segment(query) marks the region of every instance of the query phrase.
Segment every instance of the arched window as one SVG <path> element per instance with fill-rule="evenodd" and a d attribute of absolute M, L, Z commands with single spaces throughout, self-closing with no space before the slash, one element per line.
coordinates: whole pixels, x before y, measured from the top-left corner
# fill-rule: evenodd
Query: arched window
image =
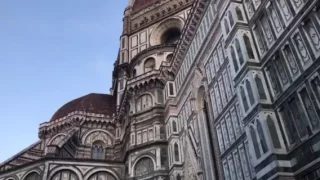
<path fill-rule="evenodd" d="M 242 65 L 244 61 L 243 56 L 241 49 L 240 43 L 238 39 L 235 39 L 235 43 L 236 49 L 239 59 L 240 66 L 241 65 Z"/>
<path fill-rule="evenodd" d="M 257 139 L 256 133 L 253 127 L 251 125 L 250 127 L 250 133 L 252 140 L 253 146 L 255 153 L 257 159 L 261 157 L 260 151 L 259 149 L 259 145 Z"/>
<path fill-rule="evenodd" d="M 172 122 L 172 126 L 173 132 L 177 132 L 177 125 L 176 121 L 173 120 Z"/>
<path fill-rule="evenodd" d="M 78 180 L 78 179 L 77 175 L 73 172 L 68 170 L 62 170 L 64 171 L 60 171 L 55 174 L 51 180 L 63 180 L 61 179 L 66 180 Z"/>
<path fill-rule="evenodd" d="M 256 75 L 255 80 L 257 87 L 259 95 L 259 98 L 263 100 L 267 100 L 266 94 L 264 89 L 262 81 L 258 75 L 257 77 Z"/>
<path fill-rule="evenodd" d="M 135 174 L 136 178 L 138 176 L 142 176 L 151 175 L 154 171 L 154 165 L 152 159 L 146 157 L 141 159 L 136 163 L 135 168 Z"/>
<path fill-rule="evenodd" d="M 169 54 L 168 56 L 167 54 L 166 60 L 167 62 L 171 62 L 173 55 L 174 54 Z"/>
<path fill-rule="evenodd" d="M 254 55 L 252 48 L 252 46 L 249 38 L 245 33 L 243 37 L 245 45 L 248 55 L 248 56 L 250 59 L 254 59 L 255 58 Z"/>
<path fill-rule="evenodd" d="M 237 72 L 239 68 L 238 65 L 238 64 L 235 53 L 234 49 L 231 45 L 231 54 L 234 67 L 235 72 Z"/>
<path fill-rule="evenodd" d="M 89 177 L 89 180 L 116 180 L 116 178 L 112 175 L 110 173 L 104 172 L 98 172 L 100 173 L 96 173 Z"/>
<path fill-rule="evenodd" d="M 132 77 L 136 77 L 137 76 L 137 72 L 135 68 L 132 73 Z"/>
<path fill-rule="evenodd" d="M 253 105 L 254 103 L 255 102 L 253 93 L 251 85 L 249 81 L 250 80 L 246 80 L 246 88 L 248 93 L 250 104 Z"/>
<path fill-rule="evenodd" d="M 26 180 L 40 180 L 41 178 L 39 174 L 35 172 L 33 172 L 29 174 L 23 179 Z"/>
<path fill-rule="evenodd" d="M 257 121 L 257 131 L 259 135 L 260 141 L 260 142 L 262 149 L 263 153 L 265 153 L 269 150 L 268 149 L 266 141 L 264 134 L 263 128 L 262 127 L 260 121 Z"/>
<path fill-rule="evenodd" d="M 179 173 L 176 178 L 176 180 L 181 180 L 181 177 Z"/>
<path fill-rule="evenodd" d="M 148 94 L 144 94 L 146 95 L 142 95 L 137 101 L 136 104 L 136 108 L 137 112 L 142 111 L 140 110 L 144 110 L 150 107 L 152 107 L 153 103 L 152 98 L 152 96 Z"/>
<path fill-rule="evenodd" d="M 267 118 L 267 123 L 269 130 L 272 140 L 274 148 L 281 148 L 281 143 L 280 145 L 279 137 L 276 130 L 276 127 L 273 120 L 272 120 L 269 115 Z"/>
<path fill-rule="evenodd" d="M 105 159 L 105 152 L 104 148 L 105 144 L 103 141 L 99 140 L 95 141 L 92 145 L 92 159 L 97 159 L 101 160 Z"/>
<path fill-rule="evenodd" d="M 162 34 L 161 38 L 162 44 L 175 44 L 179 41 L 181 34 L 181 32 L 179 28 L 171 28 L 166 31 L 166 32 Z"/>
<path fill-rule="evenodd" d="M 151 71 L 155 69 L 155 59 L 153 58 L 149 58 L 145 61 L 144 66 L 144 73 Z"/>
<path fill-rule="evenodd" d="M 175 143 L 174 146 L 174 155 L 175 157 L 174 158 L 176 162 L 179 162 L 180 157 L 179 156 L 179 148 L 177 143 Z"/>
<path fill-rule="evenodd" d="M 234 24 L 234 22 L 231 11 L 228 12 L 228 16 L 230 23 L 230 27 L 232 28 Z"/>
<path fill-rule="evenodd" d="M 247 98 L 243 87 L 241 85 L 240 87 L 240 91 L 241 97 L 245 112 L 249 109 Z"/>
<path fill-rule="evenodd" d="M 230 30 L 229 31 L 229 26 L 227 21 L 228 20 L 224 19 L 224 24 L 226 32 L 226 34 L 228 34 Z"/>
<path fill-rule="evenodd" d="M 239 7 L 237 5 L 236 8 L 235 8 L 238 20 L 243 21 L 244 19 L 241 11 Z"/>

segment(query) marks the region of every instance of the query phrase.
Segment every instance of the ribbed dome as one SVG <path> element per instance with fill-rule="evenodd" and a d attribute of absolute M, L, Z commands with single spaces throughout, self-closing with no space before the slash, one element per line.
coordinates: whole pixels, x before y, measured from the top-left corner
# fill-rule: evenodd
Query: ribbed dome
<path fill-rule="evenodd" d="M 135 0 L 133 5 L 132 8 L 133 11 L 137 11 L 152 5 L 158 2 L 160 2 L 160 0 Z"/>
<path fill-rule="evenodd" d="M 90 113 L 94 113 L 99 114 L 108 115 L 112 117 L 113 113 L 115 113 L 116 109 L 116 103 L 115 99 L 112 95 L 102 94 L 90 93 L 92 94 L 89 94 L 71 101 L 68 103 L 64 105 L 58 110 L 56 112 L 53 116 L 50 121 L 54 121 L 58 119 L 62 118 L 66 116 L 70 113 L 76 111 L 82 111 Z"/>

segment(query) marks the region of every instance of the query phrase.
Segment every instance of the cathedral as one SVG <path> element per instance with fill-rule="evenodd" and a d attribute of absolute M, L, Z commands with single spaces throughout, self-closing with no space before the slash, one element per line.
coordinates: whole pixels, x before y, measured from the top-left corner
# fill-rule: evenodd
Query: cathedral
<path fill-rule="evenodd" d="M 105 94 L 92 93 L 68 102 L 55 112 L 50 120 L 39 125 L 39 140 L 4 162 L 0 166 L 0 180 L 254 180 L 320 180 L 320 0 L 130 0 L 124 12 L 123 27 L 118 55 L 115 61 L 110 92 Z"/>

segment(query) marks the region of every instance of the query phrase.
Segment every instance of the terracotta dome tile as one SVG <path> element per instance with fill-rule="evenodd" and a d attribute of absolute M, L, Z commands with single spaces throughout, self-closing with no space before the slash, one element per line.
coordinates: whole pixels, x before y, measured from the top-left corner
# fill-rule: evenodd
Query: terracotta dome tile
<path fill-rule="evenodd" d="M 89 113 L 101 114 L 112 117 L 116 110 L 116 103 L 115 99 L 116 98 L 111 95 L 103 94 L 92 93 L 73 100 L 69 102 L 64 105 L 59 109 L 56 112 L 52 117 L 50 121 L 54 121 L 61 118 L 65 117 L 69 114 L 76 111 L 81 111 Z"/>

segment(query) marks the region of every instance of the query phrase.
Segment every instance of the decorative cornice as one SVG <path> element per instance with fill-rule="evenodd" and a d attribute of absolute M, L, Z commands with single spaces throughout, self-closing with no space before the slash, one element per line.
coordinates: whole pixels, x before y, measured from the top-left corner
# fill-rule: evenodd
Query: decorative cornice
<path fill-rule="evenodd" d="M 167 0 L 163 0 L 147 8 L 142 9 L 142 10 L 137 13 L 133 12 L 131 12 L 130 17 L 131 21 L 131 25 L 130 30 L 131 28 L 131 33 L 134 33 L 155 23 L 162 20 L 167 17 L 171 16 L 176 13 L 190 6 L 195 1 L 193 0 L 181 0 L 177 1 Z"/>
<path fill-rule="evenodd" d="M 180 67 L 193 40 L 196 34 L 197 27 L 198 27 L 201 22 L 200 20 L 204 13 L 207 6 L 207 3 L 211 1 L 208 0 L 196 0 L 193 5 L 188 19 L 182 32 L 182 34 L 177 46 L 177 47 L 174 52 L 170 69 L 171 72 L 177 73 Z"/>

